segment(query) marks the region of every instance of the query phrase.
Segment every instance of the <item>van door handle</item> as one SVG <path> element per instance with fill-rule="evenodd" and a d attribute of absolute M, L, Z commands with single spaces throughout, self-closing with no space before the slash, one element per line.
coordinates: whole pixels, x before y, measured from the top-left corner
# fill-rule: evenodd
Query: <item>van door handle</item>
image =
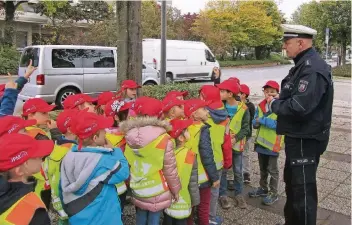
<path fill-rule="evenodd" d="M 203 64 L 201 61 L 201 66 Z"/>
<path fill-rule="evenodd" d="M 109 73 L 110 72 L 115 72 L 115 69 L 110 69 Z"/>

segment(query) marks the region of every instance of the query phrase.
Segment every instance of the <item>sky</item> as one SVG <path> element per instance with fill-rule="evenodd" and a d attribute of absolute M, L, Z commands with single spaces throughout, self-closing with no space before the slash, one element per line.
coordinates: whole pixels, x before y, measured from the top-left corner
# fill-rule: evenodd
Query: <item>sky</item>
<path fill-rule="evenodd" d="M 186 13 L 191 12 L 191 13 L 196 12 L 196 13 L 200 11 L 202 8 L 203 10 L 207 1 L 208 0 L 172 0 L 172 5 L 180 9 L 182 13 Z M 281 0 L 278 6 L 281 11 L 286 14 L 285 15 L 286 19 L 290 19 L 292 14 L 302 3 L 308 2 L 311 0 Z"/>

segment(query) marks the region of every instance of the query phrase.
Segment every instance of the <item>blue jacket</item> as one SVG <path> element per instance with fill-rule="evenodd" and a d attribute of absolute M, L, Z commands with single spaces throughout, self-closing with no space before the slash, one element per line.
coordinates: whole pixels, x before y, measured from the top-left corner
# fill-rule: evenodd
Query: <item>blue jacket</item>
<path fill-rule="evenodd" d="M 200 188 L 204 188 L 209 187 L 213 184 L 212 183 L 220 179 L 217 170 L 216 165 L 214 159 L 213 151 L 212 147 L 210 133 L 210 129 L 209 131 L 210 126 L 209 124 L 205 124 L 201 129 L 200 134 L 199 149 L 199 153 L 201 160 L 202 163 L 206 172 L 207 173 L 209 178 L 209 182 L 206 182 L 200 185 Z"/>
<path fill-rule="evenodd" d="M 5 89 L 4 94 L 0 100 L 0 117 L 3 117 L 7 115 L 13 115 L 17 99 L 18 95 L 24 86 L 28 81 L 27 79 L 23 77 L 19 77 L 15 82 L 17 83 L 17 89 L 15 89 L 9 88 Z"/>
<path fill-rule="evenodd" d="M 68 215 L 70 225 L 122 225 L 120 201 L 116 189 L 115 185 L 125 180 L 129 177 L 129 170 L 128 163 L 123 154 L 120 148 L 111 149 L 99 147 L 83 147 L 80 151 L 75 144 L 64 158 L 61 165 L 60 194 L 63 204 L 63 208 Z"/>

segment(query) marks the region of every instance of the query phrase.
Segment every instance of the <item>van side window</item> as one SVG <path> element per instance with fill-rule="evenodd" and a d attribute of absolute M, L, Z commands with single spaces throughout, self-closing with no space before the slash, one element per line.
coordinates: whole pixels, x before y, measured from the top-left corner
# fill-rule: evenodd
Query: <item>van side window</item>
<path fill-rule="evenodd" d="M 215 62 L 215 58 L 213 56 L 208 50 L 205 50 L 205 56 L 207 61 L 211 62 Z"/>
<path fill-rule="evenodd" d="M 82 68 L 82 58 L 85 54 L 85 50 L 81 49 L 53 49 L 52 52 L 52 67 L 55 68 Z"/>
<path fill-rule="evenodd" d="M 115 66 L 115 61 L 114 57 L 113 50 L 99 50 L 87 49 L 86 51 L 85 49 L 85 54 L 83 57 L 83 64 L 84 68 L 114 68 Z"/>
<path fill-rule="evenodd" d="M 38 67 L 40 53 L 40 49 L 38 48 L 28 48 L 23 51 L 20 61 L 20 67 L 27 67 L 30 59 L 32 60 L 32 64 L 34 67 Z"/>

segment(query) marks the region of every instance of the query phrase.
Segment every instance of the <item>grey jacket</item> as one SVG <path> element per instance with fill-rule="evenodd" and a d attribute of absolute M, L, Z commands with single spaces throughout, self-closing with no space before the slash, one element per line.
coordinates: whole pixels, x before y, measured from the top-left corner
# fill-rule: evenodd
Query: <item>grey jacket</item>
<path fill-rule="evenodd" d="M 191 201 L 192 207 L 200 204 L 200 196 L 198 182 L 198 166 L 197 159 L 195 159 L 192 170 L 190 180 L 188 187 L 189 193 L 190 191 Z"/>

